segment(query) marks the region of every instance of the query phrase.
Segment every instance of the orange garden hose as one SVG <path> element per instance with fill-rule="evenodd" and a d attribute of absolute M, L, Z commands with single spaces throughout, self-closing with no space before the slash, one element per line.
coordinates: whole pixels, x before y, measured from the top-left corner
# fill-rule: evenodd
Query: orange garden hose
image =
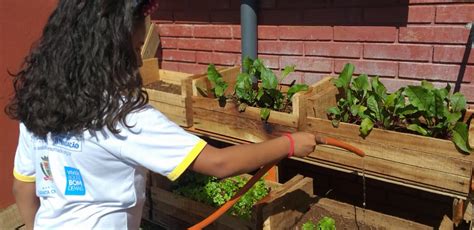
<path fill-rule="evenodd" d="M 326 137 L 316 136 L 316 143 L 319 144 L 330 145 L 342 148 L 354 153 L 361 157 L 365 157 L 365 153 L 361 150 L 351 145 L 344 142 L 338 140 L 334 138 Z"/>
<path fill-rule="evenodd" d="M 187 229 L 190 230 L 199 230 L 209 225 L 221 216 L 237 202 L 240 198 L 243 195 L 267 172 L 277 163 L 272 163 L 265 166 L 258 171 L 254 175 L 234 196 L 220 207 L 216 211 L 200 222 L 193 226 Z M 319 144 L 330 145 L 342 148 L 352 152 L 356 154 L 361 157 L 365 157 L 365 153 L 361 150 L 344 142 L 338 140 L 333 138 L 325 138 L 320 136 L 316 136 L 316 143 Z"/>

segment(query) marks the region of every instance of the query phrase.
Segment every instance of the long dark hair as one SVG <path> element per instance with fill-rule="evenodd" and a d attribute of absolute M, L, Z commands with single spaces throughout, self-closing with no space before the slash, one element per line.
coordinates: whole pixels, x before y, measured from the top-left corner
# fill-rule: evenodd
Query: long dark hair
<path fill-rule="evenodd" d="M 116 125 L 120 122 L 129 128 L 125 121 L 127 114 L 143 107 L 148 101 L 148 96 L 142 88 L 142 81 L 138 69 L 138 63 L 132 43 L 133 26 L 137 21 L 144 20 L 143 7 L 148 0 L 60 0 L 57 7 L 49 18 L 42 35 L 36 46 L 25 59 L 21 69 L 17 74 L 12 74 L 15 94 L 5 111 L 11 118 L 19 120 L 32 132 L 39 137 L 45 138 L 48 133 L 59 134 L 64 133 L 77 134 L 87 130 L 96 130 L 101 129 L 105 126 L 114 133 L 120 132 Z"/>

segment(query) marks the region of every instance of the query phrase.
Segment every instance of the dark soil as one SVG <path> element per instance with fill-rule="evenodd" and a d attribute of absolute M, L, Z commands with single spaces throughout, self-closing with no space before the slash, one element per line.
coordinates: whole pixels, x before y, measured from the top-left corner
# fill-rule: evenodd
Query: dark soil
<path fill-rule="evenodd" d="M 156 81 L 144 86 L 146 87 L 145 88 L 153 89 L 155 90 L 162 91 L 174 94 L 180 95 L 181 93 L 181 86 L 169 83 L 162 81 Z"/>
<path fill-rule="evenodd" d="M 335 220 L 337 230 L 367 230 L 377 229 L 377 228 L 363 224 L 361 220 L 356 220 L 356 218 L 349 219 L 342 216 L 338 215 L 323 208 L 313 205 L 310 209 L 295 226 L 293 229 L 298 230 L 302 229 L 303 224 L 308 221 L 312 221 L 316 225 L 320 219 L 326 216 L 331 218 Z M 364 217 L 357 217 L 361 219 Z"/>

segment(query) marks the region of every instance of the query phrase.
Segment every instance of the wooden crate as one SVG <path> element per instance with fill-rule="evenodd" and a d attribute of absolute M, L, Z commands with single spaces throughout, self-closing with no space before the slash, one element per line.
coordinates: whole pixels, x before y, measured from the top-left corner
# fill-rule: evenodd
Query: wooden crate
<path fill-rule="evenodd" d="M 163 113 L 172 121 L 183 127 L 188 127 L 192 126 L 193 122 L 192 109 L 191 105 L 192 101 L 191 97 L 192 93 L 192 79 L 201 75 L 195 75 L 173 71 L 159 69 L 157 60 L 156 58 L 152 58 L 143 61 L 143 65 L 140 69 L 140 71 L 145 89 L 149 96 L 149 103 Z M 146 86 L 151 83 L 158 81 L 163 81 L 163 82 L 179 86 L 181 88 L 181 92 L 177 94 L 159 90 L 148 88 Z"/>
<path fill-rule="evenodd" d="M 297 175 L 285 184 L 281 184 L 272 182 L 265 181 L 271 188 L 270 194 L 254 206 L 251 220 L 246 220 L 226 214 L 218 219 L 206 229 L 287 229 L 295 224 L 304 213 L 308 210 L 313 194 L 313 179 Z M 161 225 L 169 229 L 185 229 L 190 226 L 197 223 L 212 213 L 216 208 L 197 202 L 176 194 L 172 193 L 165 188 L 156 186 L 151 186 L 152 208 L 152 221 Z"/>
<path fill-rule="evenodd" d="M 271 111 L 269 119 L 266 123 L 261 120 L 259 108 L 248 106 L 244 112 L 238 112 L 238 104 L 228 100 L 225 107 L 221 107 L 216 99 L 203 96 L 198 92 L 197 88 L 206 89 L 208 93 L 211 85 L 206 76 L 204 76 L 193 81 L 193 107 L 194 129 L 212 133 L 232 138 L 250 142 L 260 142 L 281 135 L 282 132 L 295 132 L 301 123 L 299 119 L 304 119 L 304 111 L 305 107 L 302 102 L 305 97 L 311 95 L 311 90 L 295 94 L 292 99 L 293 108 L 292 113 L 288 113 Z M 241 70 L 239 66 L 220 71 L 224 79 L 229 85 L 225 94 L 232 94 L 237 76 Z"/>
<path fill-rule="evenodd" d="M 359 207 L 353 205 L 322 197 L 315 197 L 316 201 L 309 212 L 304 215 L 301 222 L 305 223 L 309 217 L 314 223 L 319 220 L 310 218 L 316 212 L 320 214 L 334 218 L 343 218 L 346 223 L 346 226 L 336 220 L 336 229 L 355 229 L 379 229 L 402 230 L 432 230 L 433 227 L 412 221 L 400 218 L 382 213 Z M 294 230 L 301 230 L 301 225 L 290 229 Z M 359 226 L 364 225 L 366 226 Z"/>
<path fill-rule="evenodd" d="M 457 151 L 454 145 L 451 141 L 379 129 L 375 129 L 365 138 L 359 137 L 359 125 L 340 123 L 338 128 L 333 127 L 326 114 L 327 108 L 336 105 L 336 96 L 338 91 L 329 78 L 325 78 L 314 86 L 313 95 L 307 98 L 307 110 L 308 115 L 303 130 L 329 137 L 336 138 L 349 143 L 365 151 L 367 156 L 363 159 L 347 151 L 328 146 L 317 146 L 316 151 L 303 160 L 309 163 L 342 171 L 351 172 L 361 174 L 365 169 L 365 175 L 371 178 L 441 194 L 464 199 L 469 195 L 473 168 L 473 154 L 465 155 Z M 474 136 L 471 120 L 471 127 L 470 136 Z"/>

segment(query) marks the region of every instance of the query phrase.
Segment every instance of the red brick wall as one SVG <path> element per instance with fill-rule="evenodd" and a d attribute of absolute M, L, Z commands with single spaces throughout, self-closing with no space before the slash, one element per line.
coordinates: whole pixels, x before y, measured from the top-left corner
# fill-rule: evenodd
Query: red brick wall
<path fill-rule="evenodd" d="M 329 74 L 334 75 L 340 72 L 347 61 L 356 64 L 356 72 L 382 76 L 389 89 L 394 89 L 402 85 L 416 83 L 423 78 L 444 85 L 447 81 L 453 86 L 460 77 L 461 90 L 468 98 L 470 102 L 474 102 L 474 54 L 465 53 L 470 30 L 465 27 L 466 23 L 474 21 L 474 2 L 463 0 L 281 0 L 260 0 L 259 6 L 258 49 L 259 57 L 263 58 L 270 67 L 278 69 L 290 64 L 295 64 L 298 70 L 291 79 L 312 83 Z M 225 66 L 240 64 L 240 0 L 160 0 L 160 10 L 152 17 L 158 24 L 162 43 L 157 55 L 161 60 L 161 68 L 193 73 L 203 72 L 209 63 Z"/>
<path fill-rule="evenodd" d="M 37 40 L 41 35 L 43 27 L 52 11 L 57 4 L 57 0 L 32 1 L 3 0 L 0 4 L 0 106 L 0 206 L 0 210 L 14 203 L 14 199 L 12 194 L 13 170 L 13 162 L 18 136 L 18 122 L 9 119 L 3 111 L 13 93 L 11 78 L 7 71 L 14 73 L 18 71 L 21 64 L 24 58 L 28 53 L 33 42 Z"/>

